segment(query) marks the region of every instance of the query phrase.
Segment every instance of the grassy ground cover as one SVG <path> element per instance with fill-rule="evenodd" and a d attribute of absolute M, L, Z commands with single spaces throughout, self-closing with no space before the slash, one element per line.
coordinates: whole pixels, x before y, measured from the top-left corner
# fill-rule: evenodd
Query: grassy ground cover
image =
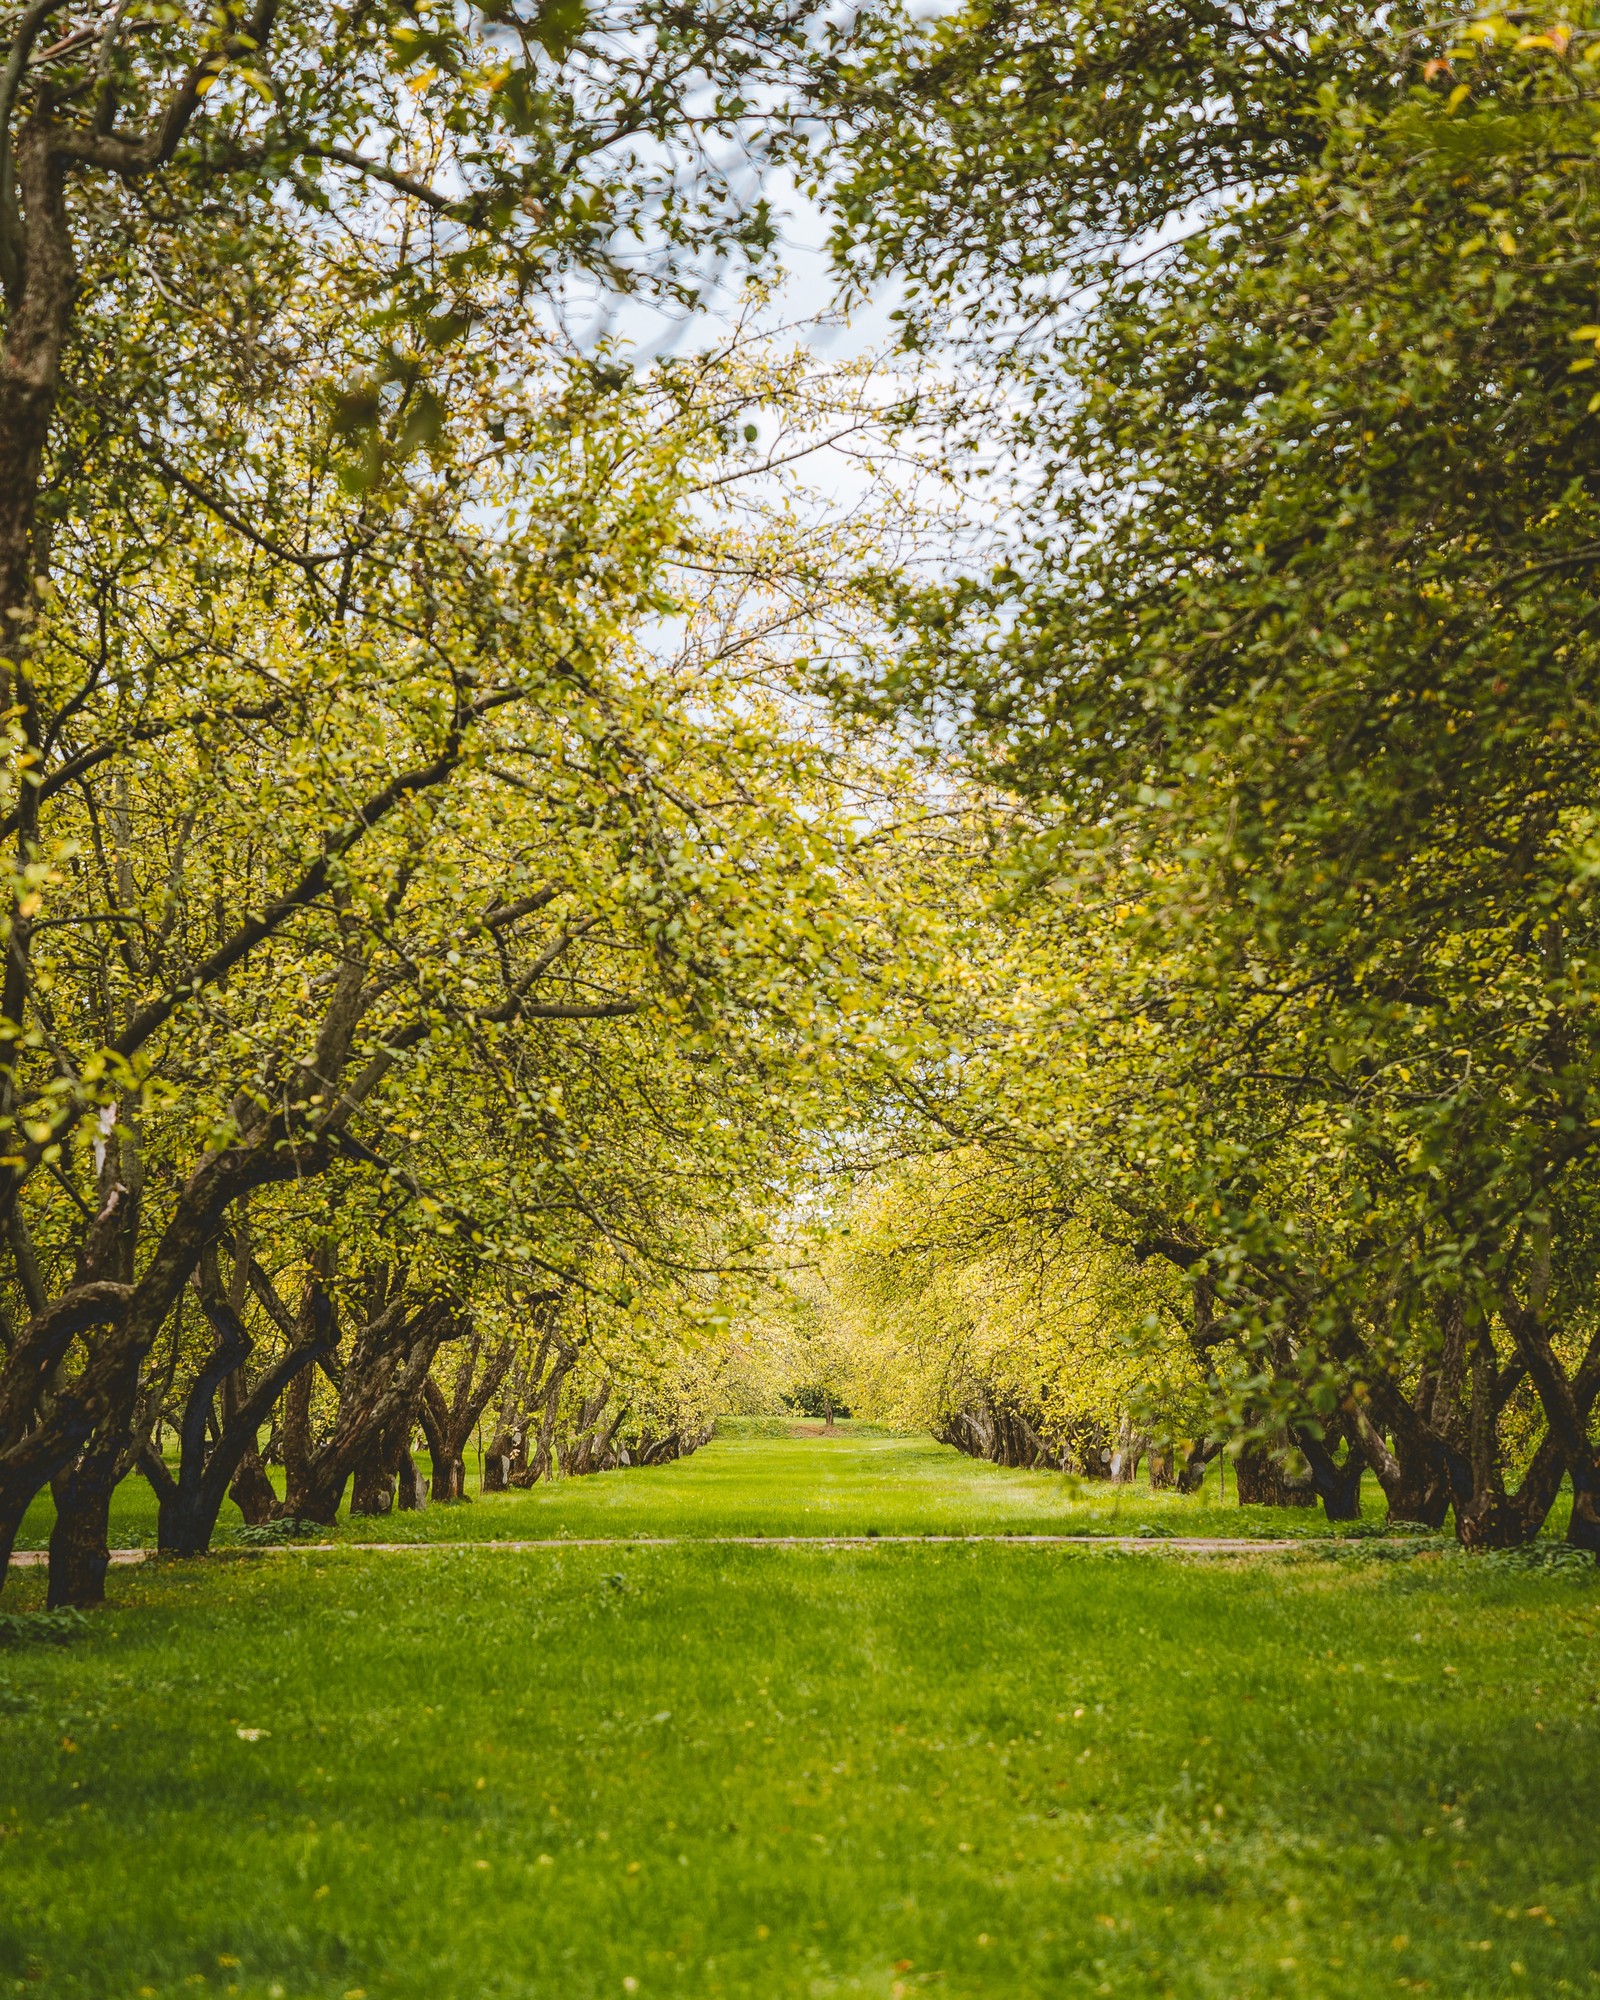
<path fill-rule="evenodd" d="M 1240 1508 L 1233 1499 L 1231 1475 L 1214 1466 L 1204 1493 L 1190 1496 L 1069 1479 L 1055 1473 L 1010 1471 L 967 1458 L 924 1436 L 898 1436 L 846 1425 L 838 1437 L 761 1435 L 762 1425 L 734 1425 L 695 1455 L 668 1467 L 603 1474 L 412 1514 L 339 1521 L 334 1539 L 398 1541 L 652 1535 L 938 1533 L 1136 1533 L 1145 1528 L 1173 1534 L 1299 1536 L 1329 1531 L 1320 1509 Z M 112 1539 L 115 1546 L 155 1546 L 156 1509 L 147 1483 L 136 1475 L 123 1483 L 113 1502 Z M 44 1547 L 52 1516 L 48 1494 L 28 1514 L 18 1547 Z M 238 1540 L 238 1510 L 226 1503 L 217 1541 Z M 1369 1520 L 1382 1518 L 1382 1496 L 1369 1478 L 1366 1504 Z"/>
<path fill-rule="evenodd" d="M 1450 1555 L 1380 1561 L 1358 1549 L 1220 1562 L 994 1545 L 828 1550 L 669 1547 L 539 1553 L 275 1554 L 118 1573 L 112 1606 L 75 1643 L 0 1652 L 0 1989 L 64 2000 L 171 2000 L 203 1990 L 269 2000 L 533 2000 L 533 1996 L 911 1996 L 1513 1994 L 1600 1991 L 1600 1862 L 1591 1827 L 1600 1766 L 1600 1594 L 1593 1573 L 1526 1573 Z"/>

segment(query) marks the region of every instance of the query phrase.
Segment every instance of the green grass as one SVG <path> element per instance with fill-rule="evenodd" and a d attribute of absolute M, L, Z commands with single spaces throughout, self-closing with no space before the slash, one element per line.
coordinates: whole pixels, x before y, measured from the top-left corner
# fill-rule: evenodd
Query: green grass
<path fill-rule="evenodd" d="M 744 1435 L 736 1422 L 698 1453 L 671 1466 L 590 1476 L 411 1514 L 339 1521 L 332 1536 L 359 1541 L 415 1541 L 768 1534 L 1136 1533 L 1145 1527 L 1172 1534 L 1300 1536 L 1329 1532 L 1320 1509 L 1239 1508 L 1233 1497 L 1232 1476 L 1214 1467 L 1204 1494 L 1190 1496 L 1072 1479 L 1050 1472 L 1016 1472 L 970 1459 L 923 1436 L 889 1435 L 869 1426 L 844 1425 L 838 1438 Z M 111 1527 L 114 1546 L 155 1546 L 156 1508 L 146 1481 L 135 1475 L 115 1495 Z M 52 1515 L 47 1494 L 30 1510 L 17 1546 L 44 1547 Z M 238 1510 L 226 1502 L 217 1541 L 224 1546 L 238 1538 Z M 1382 1496 L 1369 1478 L 1365 1509 L 1374 1523 L 1382 1517 Z"/>
<path fill-rule="evenodd" d="M 642 1544 L 620 1549 L 271 1553 L 113 1572 L 112 1602 L 74 1643 L 0 1650 L 0 1989 L 55 2000 L 173 2000 L 205 1991 L 257 2000 L 621 2000 L 945 1995 L 1024 2000 L 1108 1994 L 1214 2000 L 1430 1991 L 1441 1997 L 1599 1993 L 1600 1576 L 1377 1545 L 1221 1560 L 1002 1544 L 806 1549 Z M 1010 1485 L 1025 1510 L 1029 1476 L 999 1473 L 968 1490 L 964 1460 L 879 1459 L 877 1443 L 749 1442 L 616 1484 L 669 1482 L 741 1478 L 742 1507 L 768 1473 L 785 1518 L 822 1508 L 830 1491 L 885 1478 L 910 1519 L 917 1490 L 935 1515 Z M 40 1601 L 43 1577 L 30 1571 L 7 1585 L 9 1612 Z"/>

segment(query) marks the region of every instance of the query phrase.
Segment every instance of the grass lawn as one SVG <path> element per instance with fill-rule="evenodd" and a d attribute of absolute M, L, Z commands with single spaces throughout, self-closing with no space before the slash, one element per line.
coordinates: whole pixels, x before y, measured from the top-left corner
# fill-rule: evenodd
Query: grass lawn
<path fill-rule="evenodd" d="M 1330 1532 L 1321 1509 L 1239 1508 L 1233 1496 L 1232 1474 L 1213 1466 L 1205 1492 L 1191 1496 L 1068 1478 L 1056 1473 L 1011 1471 L 970 1459 L 924 1436 L 893 1435 L 845 1424 L 837 1436 L 758 1436 L 760 1425 L 732 1421 L 698 1454 L 670 1466 L 596 1475 L 410 1514 L 341 1520 L 330 1534 L 337 1540 L 422 1541 L 606 1536 L 792 1534 L 1136 1533 L 1146 1527 L 1172 1534 L 1285 1537 Z M 112 1545 L 155 1547 L 157 1508 L 147 1483 L 136 1475 L 126 1480 L 113 1500 Z M 27 1516 L 17 1546 L 43 1548 L 53 1513 L 46 1493 Z M 217 1540 L 222 1546 L 238 1538 L 238 1509 L 225 1502 Z M 1382 1495 L 1369 1476 L 1364 1504 L 1373 1523 L 1383 1517 Z M 476 1490 L 476 1465 L 469 1467 L 469 1486 Z"/>
<path fill-rule="evenodd" d="M 112 1603 L 75 1642 L 0 1650 L 0 1990 L 71 2000 L 233 1993 L 259 2000 L 577 2000 L 659 1996 L 1191 1996 L 1600 1993 L 1600 1579 L 1593 1570 L 1530 1571 L 1428 1551 L 1383 1561 L 1362 1547 L 1219 1561 L 1009 1545 L 805 1549 L 639 1545 L 621 1550 L 276 1553 L 113 1572 Z M 1037 1483 L 1013 1473 L 978 1482 L 949 1454 L 951 1490 L 862 1440 L 846 1445 L 760 1441 L 615 1483 L 663 1493 L 664 1528 L 706 1479 L 708 1512 L 730 1526 L 773 1479 L 775 1512 L 841 1526 L 826 1499 L 851 1462 L 904 1512 L 1003 1519 L 1008 1484 L 1024 1517 Z M 38 1602 L 43 1578 L 30 1572 L 7 1585 L 8 1611 Z"/>

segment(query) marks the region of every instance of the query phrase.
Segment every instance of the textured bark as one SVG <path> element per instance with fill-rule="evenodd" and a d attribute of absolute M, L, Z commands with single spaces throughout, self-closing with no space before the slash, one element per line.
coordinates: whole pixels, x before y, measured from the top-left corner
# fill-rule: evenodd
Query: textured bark
<path fill-rule="evenodd" d="M 632 1454 L 632 1462 L 639 1467 L 655 1466 L 673 1462 L 692 1453 L 708 1442 L 713 1434 L 713 1426 L 708 1426 L 698 1432 L 688 1432 L 676 1427 L 659 1437 L 648 1431 L 642 1434 Z"/>
<path fill-rule="evenodd" d="M 400 1454 L 397 1472 L 397 1500 L 400 1511 L 421 1511 L 427 1507 L 429 1500 L 429 1483 L 416 1466 L 408 1447 L 403 1447 Z"/>
<path fill-rule="evenodd" d="M 1544 1284 L 1536 1279 L 1534 1300 L 1525 1304 L 1507 1292 L 1502 1295 L 1502 1314 L 1540 1400 L 1547 1426 L 1547 1437 L 1571 1481 L 1573 1499 L 1568 1531 L 1568 1542 L 1600 1558 L 1600 1449 L 1590 1434 L 1589 1421 L 1600 1379 L 1600 1332 L 1595 1335 L 1575 1375 L 1570 1377 L 1554 1350 L 1545 1321 L 1543 1302 Z M 1548 1267 L 1548 1251 L 1542 1251 L 1539 1259 Z"/>
<path fill-rule="evenodd" d="M 0 353 L 0 663 L 0 699 L 7 709 L 19 704 L 30 740 L 38 734 L 30 690 L 26 689 L 23 654 L 35 604 L 36 577 L 46 570 L 37 530 L 37 505 L 44 456 L 59 389 L 61 362 L 78 284 L 65 203 L 65 164 L 52 148 L 52 116 L 47 84 L 40 84 L 34 112 L 16 135 L 15 166 L 22 232 L 14 250 L 16 269 L 6 274 L 8 310 L 5 344 Z"/>
<path fill-rule="evenodd" d="M 387 1516 L 401 1504 L 399 1497 L 402 1457 L 409 1463 L 409 1446 L 414 1420 L 411 1407 L 402 1407 L 385 1429 L 375 1430 L 357 1458 L 353 1469 L 350 1508 L 351 1516 Z"/>
<path fill-rule="evenodd" d="M 41 1402 L 41 1384 L 34 1384 L 39 1342 L 20 1342 L 29 1352 L 10 1356 L 0 1376 L 0 1549 L 9 1546 L 19 1512 L 45 1484 L 67 1473 L 85 1451 L 127 1446 L 141 1369 L 207 1244 L 232 1204 L 255 1188 L 320 1171 L 327 1153 L 319 1143 L 299 1150 L 289 1143 L 281 1121 L 274 1117 L 228 1148 L 208 1155 L 177 1193 L 165 1225 L 135 1284 L 94 1279 L 71 1286 L 49 1309 L 52 1325 L 77 1314 L 79 1325 L 101 1327 L 78 1372 Z M 101 1240 L 133 1202 L 131 1193 L 88 1231 L 80 1267 L 100 1254 Z M 58 1362 L 70 1335 L 59 1342 Z M 125 1233 L 130 1256 L 134 1234 Z"/>
<path fill-rule="evenodd" d="M 113 1349 L 115 1365 L 100 1381 L 100 1399 L 77 1451 L 64 1455 L 49 1477 L 57 1515 L 50 1541 L 47 1601 L 50 1606 L 89 1606 L 103 1602 L 108 1552 L 108 1520 L 111 1495 L 132 1464 L 138 1440 L 154 1420 L 154 1410 L 141 1407 L 140 1371 L 148 1347 Z M 97 1191 L 100 1205 L 80 1244 L 75 1276 L 81 1283 L 112 1282 L 131 1287 L 140 1220 L 143 1176 L 136 1126 L 114 1116 L 98 1142 Z M 72 1392 L 55 1384 L 42 1410 L 45 1424 Z"/>
<path fill-rule="evenodd" d="M 1067 1456 L 1062 1463 L 1086 1479 L 1110 1480 L 1114 1450 L 1110 1435 L 1103 1425 L 1093 1420 L 1083 1420 L 1073 1426 Z"/>
<path fill-rule="evenodd" d="M 492 1439 L 484 1457 L 481 1476 L 481 1490 L 486 1493 L 504 1492 L 509 1489 L 513 1458 L 514 1440 L 510 1430 L 502 1430 Z"/>
<path fill-rule="evenodd" d="M 442 1342 L 464 1335 L 469 1328 L 451 1301 L 439 1296 L 416 1301 L 396 1281 L 383 1292 L 381 1304 L 361 1332 L 343 1369 L 337 1411 L 329 1435 L 298 1463 L 283 1500 L 274 1510 L 277 1516 L 329 1524 L 335 1519 L 349 1479 L 364 1455 L 402 1420 L 407 1434 L 430 1366 Z"/>
<path fill-rule="evenodd" d="M 313 1381 L 308 1371 L 295 1379 L 285 1396 L 281 1433 L 281 1446 L 287 1496 L 304 1490 L 312 1451 L 311 1408 Z"/>
<path fill-rule="evenodd" d="M 1130 1420 L 1124 1416 L 1120 1424 L 1111 1462 L 1110 1475 L 1113 1481 L 1120 1484 L 1134 1484 L 1138 1466 L 1148 1450 L 1148 1439 L 1142 1434 L 1136 1433 Z"/>
<path fill-rule="evenodd" d="M 50 1482 L 56 1515 L 49 1542 L 47 1598 L 48 1608 L 97 1606 L 105 1600 L 105 1575 L 109 1564 L 108 1520 L 111 1497 L 123 1474 L 122 1455 L 113 1443 L 82 1455 L 74 1467 Z"/>
<path fill-rule="evenodd" d="M 1448 1514 L 1456 1488 L 1448 1445 L 1388 1378 L 1375 1372 L 1366 1384 L 1367 1398 L 1349 1397 L 1343 1408 L 1360 1441 L 1361 1447 L 1385 1495 L 1390 1519 L 1438 1529 Z"/>
<path fill-rule="evenodd" d="M 1307 1462 L 1316 1495 L 1322 1502 L 1327 1520 L 1346 1521 L 1360 1519 L 1362 1478 L 1367 1466 L 1364 1452 L 1350 1432 L 1352 1428 L 1342 1416 L 1319 1435 L 1310 1425 L 1293 1425 L 1290 1433 Z M 1343 1459 L 1336 1455 L 1341 1441 L 1345 1447 Z"/>
<path fill-rule="evenodd" d="M 610 1468 L 612 1441 L 626 1413 L 625 1406 L 618 1408 L 604 1429 L 597 1428 L 612 1396 L 613 1384 L 608 1378 L 594 1394 L 583 1401 L 575 1421 L 573 1434 L 563 1441 L 560 1454 L 561 1470 L 564 1476 L 579 1477 Z"/>
<path fill-rule="evenodd" d="M 1013 1404 L 985 1398 L 955 1412 L 936 1435 L 942 1441 L 965 1453 L 1006 1467 L 1025 1468 L 1056 1463 L 1056 1459 L 1026 1413 Z"/>
<path fill-rule="evenodd" d="M 531 1407 L 539 1411 L 539 1421 L 531 1456 L 527 1456 L 527 1434 L 525 1429 L 522 1449 L 526 1463 L 511 1472 L 511 1484 L 518 1488 L 526 1488 L 551 1475 L 555 1431 L 561 1396 L 565 1381 L 579 1360 L 580 1350 L 576 1344 L 563 1343 L 552 1338 L 550 1345 L 553 1350 L 543 1376 L 537 1380 Z"/>
<path fill-rule="evenodd" d="M 482 1334 L 475 1327 L 461 1347 L 448 1396 L 431 1374 L 424 1385 L 419 1414 L 428 1443 L 433 1469 L 432 1491 L 436 1499 L 457 1500 L 466 1498 L 464 1456 L 467 1443 L 485 1408 L 506 1380 L 517 1349 L 510 1340 L 503 1341 L 490 1355 L 484 1357 Z"/>
<path fill-rule="evenodd" d="M 1511 1389 L 1522 1376 L 1521 1367 L 1501 1369 L 1487 1325 L 1479 1324 L 1466 1345 L 1466 1417 L 1440 1409 L 1441 1420 L 1453 1416 L 1456 1447 L 1452 1454 L 1454 1515 L 1457 1537 L 1465 1547 L 1479 1550 L 1523 1546 L 1536 1537 L 1557 1497 L 1562 1475 L 1562 1458 L 1549 1434 L 1541 1441 L 1514 1492 L 1507 1489 L 1499 1428 L 1500 1416 Z"/>
<path fill-rule="evenodd" d="M 1252 1438 L 1238 1450 L 1235 1460 L 1237 1504 L 1282 1507 L 1315 1505 L 1317 1496 L 1311 1479 L 1290 1475 L 1283 1462 L 1282 1447 Z"/>
<path fill-rule="evenodd" d="M 1198 1492 L 1203 1488 L 1208 1467 L 1223 1451 L 1225 1441 L 1201 1439 L 1194 1442 L 1185 1454 L 1183 1465 L 1178 1475 L 1177 1486 L 1180 1493 L 1189 1494 Z"/>
<path fill-rule="evenodd" d="M 278 1497 L 259 1449 L 252 1443 L 245 1448 L 234 1476 L 228 1487 L 228 1496 L 238 1508 L 247 1526 L 260 1526 L 270 1520 Z"/>
<path fill-rule="evenodd" d="M 193 1285 L 214 1335 L 214 1349 L 190 1389 L 180 1425 L 180 1463 L 175 1479 L 155 1449 L 145 1449 L 138 1460 L 158 1497 L 158 1545 L 164 1552 L 191 1557 L 208 1550 L 223 1501 L 237 1482 L 247 1454 L 256 1455 L 257 1480 L 244 1488 L 258 1519 L 268 1519 L 275 1497 L 255 1449 L 258 1432 L 280 1395 L 332 1349 L 335 1328 L 324 1298 L 304 1323 L 305 1340 L 268 1369 L 260 1382 L 241 1396 L 238 1384 L 254 1345 L 240 1312 L 248 1292 L 245 1277 L 248 1252 L 241 1249 L 227 1294 L 220 1285 L 214 1248 L 201 1257 Z M 231 1386 L 231 1409 L 216 1421 L 217 1393 Z"/>

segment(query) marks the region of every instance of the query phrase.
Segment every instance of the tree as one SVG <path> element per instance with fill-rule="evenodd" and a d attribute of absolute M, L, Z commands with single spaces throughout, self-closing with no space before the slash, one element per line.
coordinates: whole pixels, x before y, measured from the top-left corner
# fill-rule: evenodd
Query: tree
<path fill-rule="evenodd" d="M 511 354 L 487 338 L 457 360 L 451 421 L 412 456 L 353 483 L 318 419 L 321 389 L 302 375 L 273 459 L 300 494 L 297 534 L 361 514 L 336 593 L 196 507 L 114 543 L 100 517 L 73 526 L 91 560 L 33 636 L 32 669 L 69 716 L 29 852 L 29 944 L 10 1046 L 14 1276 L 22 1310 L 0 1374 L 0 1530 L 6 1535 L 45 1479 L 58 1482 L 65 1593 L 92 1598 L 110 1488 L 149 1443 L 152 1358 L 211 1245 L 288 1224 L 269 1261 L 291 1286 L 275 1314 L 252 1284 L 257 1344 L 271 1321 L 309 1419 L 312 1361 L 343 1370 L 331 1430 L 302 1453 L 306 1503 L 321 1514 L 410 1420 L 444 1330 L 478 1307 L 469 1270 L 408 1275 L 420 1229 L 528 1288 L 578 1281 L 600 1244 L 613 1292 L 705 1245 L 702 1203 L 732 1214 L 713 1255 L 738 1258 L 792 1129 L 830 1094 L 859 973 L 840 961 L 838 906 L 856 776 L 842 748 L 800 740 L 783 709 L 789 631 L 810 605 L 850 622 L 833 535 L 742 516 L 731 481 L 762 463 L 742 434 L 752 401 L 804 428 L 839 399 L 793 362 L 766 367 L 743 345 L 637 379 L 612 377 L 556 346 Z M 200 1439 L 217 1393 L 240 1400 L 226 1444 L 179 1467 L 188 1542 L 209 1535 L 220 1489 L 254 1461 L 260 1382 L 239 1382 L 241 1334 L 202 1285 L 215 1351 L 195 1351 L 185 1422 Z M 343 1361 L 285 1333 L 331 1230 L 279 1198 L 326 1180 L 337 1190 L 339 1259 L 329 1309 L 387 1267 L 396 1286 Z M 683 652 L 644 641 L 679 620 Z"/>
<path fill-rule="evenodd" d="M 856 1354 L 855 1375 L 876 1414 L 931 1430 L 963 1450 L 1010 1465 L 1053 1464 L 1091 1476 L 1131 1477 L 1146 1451 L 1169 1461 L 1176 1441 L 1187 1444 L 1203 1430 L 1206 1403 L 1187 1332 L 1183 1293 L 1157 1266 L 1141 1266 L 1090 1228 L 1070 1193 L 1036 1170 L 972 1146 L 884 1174 L 849 1207 L 847 1227 L 827 1257 L 821 1310 Z"/>
<path fill-rule="evenodd" d="M 901 260 L 965 333 L 991 337 L 1031 479 L 1031 529 L 993 573 L 905 602 L 910 645 L 883 694 L 890 704 L 961 701 L 981 765 L 1054 822 L 1020 864 L 1036 885 L 1099 908 L 1072 990 L 1091 994 L 1101 1071 L 1076 1123 L 1125 1202 L 1214 1289 L 1225 1337 L 1251 1359 L 1240 1395 L 1316 1432 L 1333 1420 L 1365 1440 L 1398 1511 L 1455 1520 L 1467 1541 L 1522 1540 L 1545 1518 L 1563 1470 L 1573 1486 L 1572 1539 L 1600 1551 L 1593 1418 L 1600 1362 L 1592 1310 L 1591 704 L 1592 158 L 1595 76 L 1584 20 L 1492 17 L 1423 30 L 1402 14 L 1234 19 L 1181 46 L 1163 13 L 1150 24 L 1167 55 L 1133 91 L 1126 23 L 1049 8 L 1026 44 L 984 38 L 986 9 L 944 20 L 906 43 L 909 86 L 879 90 L 860 160 L 888 220 L 846 206 L 870 256 Z M 957 137 L 990 195 L 951 254 L 918 233 L 944 197 L 920 168 L 897 184 L 888 133 L 900 130 L 911 160 L 949 162 Z M 1028 80 L 1066 50 L 1086 90 L 1057 109 Z M 1051 274 L 1095 287 L 1061 312 L 1029 289 Z M 1058 206 L 1021 254 L 1020 189 Z M 1215 75 L 1230 117 L 1195 118 L 1195 79 Z M 1134 240 L 1196 196 L 1182 241 Z M 1130 101 L 1156 138 L 1140 155 Z"/>

